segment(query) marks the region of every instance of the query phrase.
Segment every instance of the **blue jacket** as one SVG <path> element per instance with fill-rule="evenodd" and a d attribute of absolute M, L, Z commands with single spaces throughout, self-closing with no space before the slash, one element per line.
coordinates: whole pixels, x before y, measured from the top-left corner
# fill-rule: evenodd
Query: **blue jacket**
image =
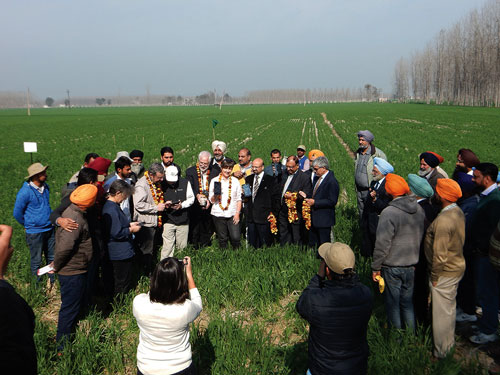
<path fill-rule="evenodd" d="M 130 225 L 130 222 L 117 203 L 107 200 L 103 208 L 102 215 L 105 225 L 105 239 L 107 246 L 110 260 L 121 260 L 128 259 L 134 256 L 134 251 L 131 233 L 129 229 Z"/>
<path fill-rule="evenodd" d="M 33 234 L 45 232 L 51 230 L 52 226 L 49 218 L 51 211 L 49 200 L 49 186 L 45 184 L 44 192 L 41 194 L 27 182 L 24 182 L 16 197 L 13 213 L 14 218 L 26 229 L 26 233 Z"/>
<path fill-rule="evenodd" d="M 322 181 L 315 192 L 313 187 L 313 193 L 312 197 L 314 200 L 311 213 L 312 225 L 317 228 L 332 227 L 335 223 L 335 207 L 337 203 L 339 194 L 339 185 L 331 169 Z"/>

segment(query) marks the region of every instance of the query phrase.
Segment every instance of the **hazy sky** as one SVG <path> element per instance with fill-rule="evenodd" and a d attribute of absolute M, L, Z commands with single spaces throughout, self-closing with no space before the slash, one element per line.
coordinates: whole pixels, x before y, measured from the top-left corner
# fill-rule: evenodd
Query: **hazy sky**
<path fill-rule="evenodd" d="M 208 0 L 84 0 L 3 0 L 0 6 L 0 91 L 22 91 L 29 87 L 40 99 L 48 96 L 63 98 L 68 88 L 73 96 L 143 95 L 149 85 L 151 94 L 197 95 L 215 89 L 237 96 L 254 89 L 291 88 L 320 88 L 361 87 L 368 82 L 390 93 L 395 62 L 402 56 L 409 56 L 412 52 L 425 46 L 441 29 L 449 27 L 475 8 L 479 9 L 486 1 L 482 0 Z"/>

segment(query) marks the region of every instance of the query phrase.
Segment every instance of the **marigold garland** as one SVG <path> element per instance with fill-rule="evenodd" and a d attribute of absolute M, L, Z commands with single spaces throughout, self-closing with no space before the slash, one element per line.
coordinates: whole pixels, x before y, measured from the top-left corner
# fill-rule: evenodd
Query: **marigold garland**
<path fill-rule="evenodd" d="M 151 194 L 156 205 L 157 204 L 164 203 L 164 196 L 160 184 L 155 184 L 151 179 L 147 170 L 144 174 L 144 175 L 149 186 Z M 158 227 L 162 227 L 162 215 L 158 213 Z"/>
<path fill-rule="evenodd" d="M 205 182 L 205 189 L 203 189 L 202 184 L 202 179 L 201 172 L 199 167 L 199 163 L 197 163 L 196 166 L 197 173 L 199 185 L 199 193 L 201 194 L 205 194 L 202 192 L 208 192 L 209 188 L 209 174 L 210 172 L 208 168 L 205 173 L 206 177 Z"/>
<path fill-rule="evenodd" d="M 228 196 L 227 203 L 226 207 L 223 207 L 221 202 L 219 200 L 219 207 L 224 211 L 225 211 L 229 208 L 231 201 L 231 195 L 232 179 L 230 175 L 229 177 Z M 219 176 L 219 182 L 221 182 L 222 178 L 222 172 Z"/>
<path fill-rule="evenodd" d="M 287 192 L 290 196 L 287 198 L 285 198 L 285 202 L 288 208 L 288 219 L 289 223 L 293 223 L 297 221 L 298 221 L 297 205 L 296 203 L 298 195 L 298 193 L 296 192 Z"/>
<path fill-rule="evenodd" d="M 268 220 L 270 224 L 270 229 L 272 234 L 276 235 L 278 232 L 277 221 L 275 215 L 272 213 L 269 214 Z"/>
<path fill-rule="evenodd" d="M 302 206 L 302 215 L 305 222 L 305 228 L 308 230 L 310 230 L 311 226 L 311 208 L 305 201 Z"/>

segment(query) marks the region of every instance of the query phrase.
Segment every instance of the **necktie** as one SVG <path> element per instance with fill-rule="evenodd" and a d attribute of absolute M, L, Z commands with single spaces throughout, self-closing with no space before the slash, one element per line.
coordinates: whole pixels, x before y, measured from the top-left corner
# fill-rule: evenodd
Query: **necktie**
<path fill-rule="evenodd" d="M 276 166 L 273 162 L 272 166 L 273 172 L 273 176 L 277 176 L 276 170 Z"/>
<path fill-rule="evenodd" d="M 252 193 L 252 201 L 254 201 L 256 195 L 259 187 L 259 177 L 257 174 L 255 177 L 254 185 Z"/>
<path fill-rule="evenodd" d="M 321 178 L 318 178 L 318 179 L 314 187 L 313 193 L 312 196 L 314 197 L 317 190 L 320 184 L 321 180 Z"/>

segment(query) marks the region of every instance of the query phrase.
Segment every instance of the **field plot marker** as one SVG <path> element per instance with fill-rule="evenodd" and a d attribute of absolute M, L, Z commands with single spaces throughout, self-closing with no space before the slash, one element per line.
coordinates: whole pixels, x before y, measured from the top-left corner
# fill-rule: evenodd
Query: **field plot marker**
<path fill-rule="evenodd" d="M 24 145 L 24 152 L 29 152 L 30 154 L 31 160 L 31 164 L 33 164 L 33 152 L 37 153 L 37 143 L 35 142 L 24 142 L 23 147 Z"/>

